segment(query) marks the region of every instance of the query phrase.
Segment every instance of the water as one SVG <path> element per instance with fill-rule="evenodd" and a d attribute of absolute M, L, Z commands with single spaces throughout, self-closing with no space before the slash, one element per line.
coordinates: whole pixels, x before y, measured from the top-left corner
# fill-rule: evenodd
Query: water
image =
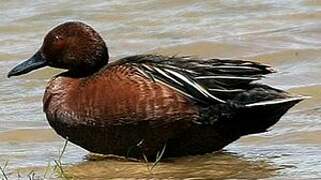
<path fill-rule="evenodd" d="M 294 179 L 321 178 L 321 38 L 321 2 L 317 0 L 300 0 L 296 1 L 284 0 L 247 0 L 220 1 L 216 0 L 201 1 L 193 0 L 157 0 L 143 1 L 123 0 L 74 2 L 70 0 L 58 1 L 22 0 L 2 1 L 0 3 L 0 145 L 0 166 L 8 161 L 8 175 L 16 177 L 16 170 L 27 171 L 33 169 L 43 169 L 56 158 L 64 142 L 49 127 L 42 110 L 42 96 L 48 79 L 61 70 L 45 69 L 21 77 L 7 79 L 6 74 L 15 64 L 32 55 L 39 47 L 46 32 L 58 24 L 70 20 L 79 20 L 89 23 L 99 31 L 107 42 L 111 56 L 115 59 L 129 55 L 145 53 L 153 53 L 169 55 L 190 55 L 204 57 L 250 59 L 274 65 L 280 72 L 268 77 L 264 82 L 296 93 L 313 96 L 312 98 L 301 103 L 289 112 L 267 133 L 245 137 L 225 148 L 222 152 L 198 156 L 169 159 L 160 164 L 150 173 L 145 163 L 128 161 L 116 158 L 96 159 L 80 148 L 73 145 L 68 145 L 62 161 L 69 165 L 67 172 L 79 178 L 199 178 L 243 178 Z"/>

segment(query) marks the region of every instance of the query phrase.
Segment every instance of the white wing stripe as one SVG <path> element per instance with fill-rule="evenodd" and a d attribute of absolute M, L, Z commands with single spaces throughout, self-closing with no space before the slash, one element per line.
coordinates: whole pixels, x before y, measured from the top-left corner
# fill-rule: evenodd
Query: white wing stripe
<path fill-rule="evenodd" d="M 150 71 L 153 71 L 151 67 L 145 64 L 142 64 L 142 66 Z"/>
<path fill-rule="evenodd" d="M 170 76 L 165 72 L 159 68 L 157 67 L 153 67 L 154 69 L 155 70 L 159 73 L 171 80 L 180 85 L 181 86 L 183 86 L 183 84 L 177 81 L 177 80 Z"/>
<path fill-rule="evenodd" d="M 232 90 L 226 89 L 208 89 L 209 91 L 224 92 L 243 92 L 246 90 L 240 89 L 230 89 Z"/>
<path fill-rule="evenodd" d="M 233 79 L 248 80 L 257 80 L 261 78 L 257 77 L 244 77 L 228 76 L 197 76 L 199 77 L 195 77 L 195 79 Z"/>
<path fill-rule="evenodd" d="M 208 98 L 209 97 L 213 99 L 222 103 L 224 103 L 226 102 L 216 97 L 211 94 L 205 89 L 203 87 L 187 78 L 183 75 L 174 71 L 167 69 L 165 69 L 165 71 L 175 76 L 188 84 L 192 87 L 196 89 L 202 94 L 206 97 Z"/>
<path fill-rule="evenodd" d="M 305 96 L 296 96 L 298 97 L 293 97 L 285 99 L 277 99 L 265 101 L 258 102 L 256 103 L 247 104 L 244 106 L 248 107 L 259 106 L 270 105 L 275 104 L 279 104 L 287 102 L 301 100 L 306 99 L 311 97 Z"/>
<path fill-rule="evenodd" d="M 237 66 L 233 65 L 235 66 L 231 65 L 219 65 L 215 66 L 211 66 L 211 69 L 235 69 L 250 70 L 259 70 L 259 68 L 246 66 Z"/>

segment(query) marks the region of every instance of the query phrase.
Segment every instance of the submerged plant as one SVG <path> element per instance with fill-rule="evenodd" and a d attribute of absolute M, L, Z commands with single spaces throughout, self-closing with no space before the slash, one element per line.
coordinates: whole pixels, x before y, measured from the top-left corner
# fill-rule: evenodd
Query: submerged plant
<path fill-rule="evenodd" d="M 146 153 L 142 153 L 143 158 L 146 164 L 148 171 L 152 174 L 153 169 L 158 165 L 162 158 L 165 152 L 166 148 L 166 145 L 168 144 L 165 143 L 161 150 L 157 152 L 155 160 L 152 165 L 151 167 L 150 167 L 148 159 L 146 155 L 144 154 Z"/>
<path fill-rule="evenodd" d="M 155 167 L 156 167 L 158 163 L 159 163 L 165 152 L 166 148 L 166 143 L 165 143 L 162 149 L 162 150 L 157 152 L 156 159 L 151 168 L 151 170 Z"/>
<path fill-rule="evenodd" d="M 33 180 L 38 179 L 36 180 L 49 179 L 58 179 L 56 178 L 63 179 L 73 179 L 73 177 L 66 175 L 66 174 L 63 167 L 62 158 L 64 153 L 65 153 L 67 145 L 68 145 L 68 140 L 67 138 L 61 150 L 59 150 L 59 155 L 57 160 L 53 160 L 55 165 L 53 167 L 49 161 L 48 164 L 43 174 L 39 173 L 33 169 L 28 172 L 28 173 L 24 175 L 23 176 L 19 170 L 17 170 L 17 175 L 16 179 L 26 179 Z M 0 180 L 9 180 L 9 175 L 6 171 L 6 170 L 8 166 L 8 161 L 6 161 L 2 167 L 0 164 Z"/>
<path fill-rule="evenodd" d="M 0 176 L 2 176 L 1 179 L 6 180 L 8 180 L 8 177 L 5 171 L 6 168 L 8 164 L 8 161 L 5 161 L 5 164 L 1 167 L 0 165 L 0 170 L 2 175 Z"/>
<path fill-rule="evenodd" d="M 67 176 L 63 168 L 62 159 L 62 157 L 65 151 L 69 141 L 68 142 L 68 138 L 66 138 L 66 140 L 61 151 L 59 152 L 59 156 L 57 160 L 54 160 L 55 165 L 53 169 L 54 172 L 56 173 L 57 177 L 65 179 L 73 179 L 69 176 Z M 50 165 L 51 164 L 47 165 L 50 166 Z M 47 169 L 46 170 L 47 172 Z M 46 176 L 46 173 L 45 174 Z"/>

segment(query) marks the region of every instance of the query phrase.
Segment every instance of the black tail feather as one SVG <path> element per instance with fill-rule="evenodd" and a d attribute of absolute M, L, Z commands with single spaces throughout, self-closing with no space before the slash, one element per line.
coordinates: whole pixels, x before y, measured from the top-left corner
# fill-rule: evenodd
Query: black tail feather
<path fill-rule="evenodd" d="M 235 126 L 242 137 L 244 135 L 256 133 L 260 133 L 265 132 L 269 128 L 279 121 L 280 118 L 292 107 L 304 99 L 304 97 L 294 97 L 286 99 L 267 101 L 255 104 L 248 106 L 242 106 L 237 109 L 237 116 Z"/>

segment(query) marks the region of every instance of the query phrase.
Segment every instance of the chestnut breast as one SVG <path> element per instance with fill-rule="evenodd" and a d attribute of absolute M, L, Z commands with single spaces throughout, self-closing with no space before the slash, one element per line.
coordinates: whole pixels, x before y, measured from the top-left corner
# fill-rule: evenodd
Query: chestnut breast
<path fill-rule="evenodd" d="M 44 110 L 46 113 L 49 121 L 62 121 L 68 124 L 79 123 L 88 125 L 93 124 L 99 126 L 128 124 L 129 123 L 135 123 L 139 121 L 149 121 L 156 124 L 185 119 L 186 121 L 198 119 L 198 107 L 189 99 L 175 90 L 159 82 L 155 82 L 142 75 L 133 67 L 127 64 L 110 66 L 102 70 L 95 75 L 83 78 L 76 78 L 60 75 L 50 81 L 46 90 L 44 98 Z"/>

